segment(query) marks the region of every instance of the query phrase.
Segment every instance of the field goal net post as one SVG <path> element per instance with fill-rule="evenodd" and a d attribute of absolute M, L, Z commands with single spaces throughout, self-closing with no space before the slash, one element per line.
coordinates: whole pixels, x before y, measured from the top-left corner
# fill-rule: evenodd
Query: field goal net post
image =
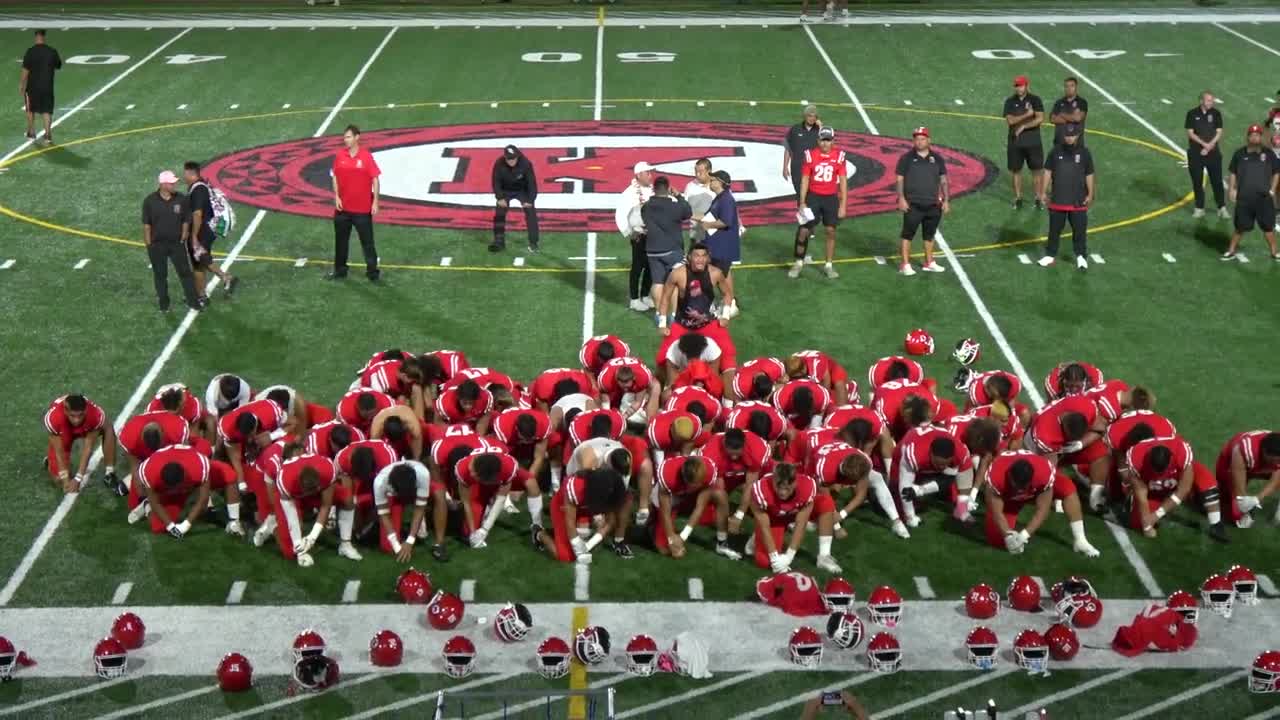
<path fill-rule="evenodd" d="M 432 720 L 615 720 L 615 687 L 575 690 L 546 690 L 463 691 L 439 690 Z"/>

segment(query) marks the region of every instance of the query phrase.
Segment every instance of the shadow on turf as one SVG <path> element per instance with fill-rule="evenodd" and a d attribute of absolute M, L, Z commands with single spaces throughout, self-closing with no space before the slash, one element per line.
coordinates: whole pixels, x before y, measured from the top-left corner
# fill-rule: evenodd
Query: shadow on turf
<path fill-rule="evenodd" d="M 1196 226 L 1193 231 L 1194 238 L 1203 246 L 1212 250 L 1216 253 L 1220 253 L 1226 250 L 1229 239 L 1229 231 L 1217 230 L 1206 224 L 1201 223 Z"/>
<path fill-rule="evenodd" d="M 56 145 L 52 149 L 42 154 L 40 158 L 42 161 L 70 168 L 81 169 L 87 168 L 92 161 L 86 156 L 78 154 L 70 149 Z"/>

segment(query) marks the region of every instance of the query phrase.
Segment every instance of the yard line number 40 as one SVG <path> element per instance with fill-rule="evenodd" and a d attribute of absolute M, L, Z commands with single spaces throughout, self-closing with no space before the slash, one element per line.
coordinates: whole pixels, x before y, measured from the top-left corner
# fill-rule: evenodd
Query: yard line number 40
<path fill-rule="evenodd" d="M 972 56 L 979 59 L 988 60 L 1029 60 L 1035 57 L 1034 53 L 1020 49 L 983 49 L 971 51 Z M 1080 48 L 1068 50 L 1065 52 L 1087 60 L 1103 60 L 1110 59 L 1126 54 L 1125 50 L 1097 50 Z"/>

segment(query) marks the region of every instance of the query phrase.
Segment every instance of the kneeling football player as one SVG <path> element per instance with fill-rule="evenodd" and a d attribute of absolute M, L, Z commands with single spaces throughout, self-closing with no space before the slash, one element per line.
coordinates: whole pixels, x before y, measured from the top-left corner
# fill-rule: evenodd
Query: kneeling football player
<path fill-rule="evenodd" d="M 174 537 L 182 538 L 189 532 L 193 524 L 206 509 L 210 494 L 210 460 L 195 449 L 185 445 L 171 445 L 152 454 L 140 464 L 134 475 L 133 487 L 140 489 L 150 510 L 151 529 L 153 533 L 167 532 Z M 182 512 L 194 491 L 197 497 L 185 517 L 180 519 Z M 230 484 L 228 500 L 236 487 Z"/>
<path fill-rule="evenodd" d="M 1156 537 L 1158 524 L 1163 517 L 1185 501 L 1194 488 L 1204 508 L 1210 525 L 1209 536 L 1221 542 L 1227 542 L 1226 528 L 1221 519 L 1219 492 L 1215 478 L 1208 468 L 1193 459 L 1191 447 L 1180 436 L 1147 439 L 1137 443 L 1126 453 L 1121 475 L 1132 491 L 1130 521 L 1131 528 L 1142 530 L 1147 537 Z"/>
<path fill-rule="evenodd" d="M 789 571 L 812 516 L 817 513 L 818 546 L 817 567 L 830 573 L 837 574 L 843 572 L 830 553 L 836 514 L 834 502 L 829 494 L 819 494 L 817 483 L 811 476 L 798 472 L 796 466 L 789 463 L 781 463 L 775 466 L 773 472 L 761 478 L 751 489 L 751 507 L 756 523 L 755 533 L 748 545 L 748 552 L 752 552 L 757 566 L 778 573 Z M 786 548 L 782 548 L 785 532 L 790 523 L 794 528 Z"/>
<path fill-rule="evenodd" d="M 659 520 L 654 526 L 653 537 L 657 552 L 678 560 L 686 555 L 685 544 L 696 526 L 714 523 L 716 528 L 716 553 L 734 560 L 741 559 L 741 555 L 729 547 L 726 527 L 728 516 L 728 496 L 724 490 L 717 466 L 707 457 L 669 457 L 661 464 L 657 476 L 657 491 L 654 496 Z M 687 516 L 689 522 L 677 533 L 675 523 L 676 516 Z"/>
<path fill-rule="evenodd" d="M 992 463 L 984 489 L 988 509 L 986 513 L 986 538 L 992 546 L 1005 549 L 1014 554 L 1022 553 L 1032 537 L 1045 521 L 1052 509 L 1054 499 L 1061 500 L 1073 535 L 1073 549 L 1089 557 L 1097 557 L 1101 553 L 1089 543 L 1085 535 L 1081 505 L 1074 483 L 1047 458 L 1027 451 L 1010 451 L 999 454 Z M 1020 530 L 1016 528 L 1020 512 L 1027 502 L 1035 502 L 1035 512 L 1030 521 Z"/>
<path fill-rule="evenodd" d="M 274 498 L 274 516 L 277 540 L 286 559 L 295 559 L 300 567 L 309 567 L 315 564 L 310 552 L 326 526 L 330 513 L 337 504 L 337 522 L 340 540 L 338 555 L 351 560 L 361 561 L 362 557 L 351 543 L 354 520 L 354 497 L 349 489 L 337 481 L 337 471 L 333 461 L 321 456 L 304 454 L 301 444 L 294 443 L 285 448 L 276 478 Z M 304 536 L 301 529 L 304 512 L 316 511 L 316 519 L 310 531 Z"/>
<path fill-rule="evenodd" d="M 809 455 L 806 471 L 819 482 L 819 492 L 831 496 L 833 503 L 838 503 L 840 489 L 847 487 L 853 488 L 852 498 L 836 512 L 838 518 L 834 526 L 834 535 L 842 540 L 848 535 L 840 523 L 865 502 L 869 490 L 874 490 L 878 502 L 890 520 L 892 532 L 900 538 L 909 539 L 910 535 L 905 524 L 900 518 L 890 490 L 884 476 L 873 467 L 871 458 L 861 449 L 842 441 L 837 440 L 823 445 Z"/>
<path fill-rule="evenodd" d="M 542 501 L 538 484 L 527 471 L 523 470 L 513 456 L 496 448 L 488 448 L 474 451 L 456 463 L 454 472 L 463 513 L 462 531 L 473 549 L 486 548 L 486 540 L 503 509 L 508 492 L 514 488 L 524 491 L 534 518 L 533 533 L 538 533 Z"/>
<path fill-rule="evenodd" d="M 416 539 L 420 536 L 425 536 L 425 512 L 430 496 L 430 476 L 426 466 L 416 460 L 402 460 L 385 466 L 374 477 L 372 487 L 374 503 L 381 528 L 380 545 L 383 552 L 394 553 L 398 562 L 407 562 L 411 560 Z M 401 538 L 404 508 L 408 506 L 413 508 L 408 532 Z"/>
<path fill-rule="evenodd" d="M 630 559 L 633 555 L 624 539 L 631 502 L 622 474 L 611 468 L 594 466 L 570 475 L 553 496 L 550 511 L 554 534 L 549 536 L 544 530 L 536 535 L 537 544 L 559 561 L 589 564 L 592 558 L 592 552 L 609 534 L 613 535 L 612 550 L 623 559 Z M 594 520 L 595 532 L 591 534 L 590 527 Z"/>

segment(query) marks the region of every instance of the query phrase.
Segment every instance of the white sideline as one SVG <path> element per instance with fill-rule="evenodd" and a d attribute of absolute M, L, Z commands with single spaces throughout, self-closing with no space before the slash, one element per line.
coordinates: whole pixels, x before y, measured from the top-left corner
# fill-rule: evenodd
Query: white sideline
<path fill-rule="evenodd" d="M 1014 709 L 1001 712 L 1012 718 L 1019 718 L 1025 713 L 1033 712 L 1050 705 L 1090 691 L 1101 686 L 1123 678 L 1138 672 L 1140 668 L 1129 668 L 1120 670 L 1097 677 L 1058 692 L 1043 697 Z"/>
<path fill-rule="evenodd" d="M 899 715 L 919 707 L 927 705 L 960 692 L 1013 673 L 1015 669 L 1007 667 L 998 670 L 984 672 L 980 675 L 963 682 L 954 684 L 940 689 L 911 701 L 871 714 L 871 720 L 881 720 Z"/>
<path fill-rule="evenodd" d="M 1218 22 L 1212 24 L 1222 30 L 1238 37 L 1276 56 L 1280 56 L 1280 51 L 1277 50 Z"/>
<path fill-rule="evenodd" d="M 0 592 L 0 607 L 8 605 L 52 537 L 71 510 L 80 494 L 65 495 Z M 143 400 L 152 385 L 191 327 L 200 312 L 189 310 L 115 419 L 113 424 L 117 433 Z M 393 27 L 382 40 L 312 137 L 323 135 L 398 28 Z M 222 269 L 230 268 L 266 216 L 266 210 L 260 209 L 221 264 Z M 113 85 L 147 59 L 152 58 L 170 44 L 185 35 L 185 30 L 123 73 L 93 96 L 91 100 Z M 87 474 L 90 478 L 103 457 L 100 445 L 91 458 Z M 219 279 L 215 277 L 206 288 L 211 291 L 217 287 Z"/>
<path fill-rule="evenodd" d="M 772 714 L 777 711 L 798 704 L 803 703 L 814 697 L 816 693 L 826 689 L 845 689 L 885 677 L 886 675 L 874 672 L 861 672 L 836 685 L 825 685 L 791 697 L 770 704 L 752 711 L 735 716 L 732 720 L 752 720 Z"/>
<path fill-rule="evenodd" d="M 1270 720 L 1274 718 L 1280 717 L 1280 705 L 1248 717 L 1243 720 Z"/>
<path fill-rule="evenodd" d="M 241 711 L 217 717 L 216 720 L 239 720 L 290 705 L 319 697 L 336 690 L 345 690 L 376 679 L 390 677 L 395 673 L 371 673 L 350 679 L 344 678 L 336 685 L 317 692 L 305 692 Z"/>
<path fill-rule="evenodd" d="M 1155 715 L 1167 709 L 1175 706 L 1183 702 L 1243 678 L 1248 674 L 1249 670 L 1238 670 L 1207 683 L 1200 685 L 1168 698 L 1158 703 L 1145 707 L 1140 710 L 1115 720 L 1137 720 Z"/>
<path fill-rule="evenodd" d="M 96 720 L 115 720 L 122 718 L 139 715 L 148 710 L 169 705 L 191 699 L 220 689 L 218 685 L 214 684 L 175 695 L 159 699 L 142 704 L 132 706 L 97 717 Z"/>
<path fill-rule="evenodd" d="M 343 720 L 363 720 L 426 702 L 436 697 L 439 690 L 429 692 L 382 706 L 377 707 L 348 716 Z M 459 691 L 491 684 L 509 678 L 501 673 L 478 678 L 455 686 L 440 689 L 451 691 Z"/>
<path fill-rule="evenodd" d="M 83 686 L 75 689 L 49 696 L 11 707 L 0 708 L 0 716 L 15 714 L 48 704 L 88 694 L 94 693 L 124 682 L 134 680 L 127 675 L 102 682 L 97 682 L 87 686 Z"/>
<path fill-rule="evenodd" d="M 754 671 L 733 676 L 713 683 L 701 685 L 695 689 L 633 708 L 617 714 L 614 720 L 623 720 L 674 705 L 713 692 L 760 677 L 766 671 Z"/>

